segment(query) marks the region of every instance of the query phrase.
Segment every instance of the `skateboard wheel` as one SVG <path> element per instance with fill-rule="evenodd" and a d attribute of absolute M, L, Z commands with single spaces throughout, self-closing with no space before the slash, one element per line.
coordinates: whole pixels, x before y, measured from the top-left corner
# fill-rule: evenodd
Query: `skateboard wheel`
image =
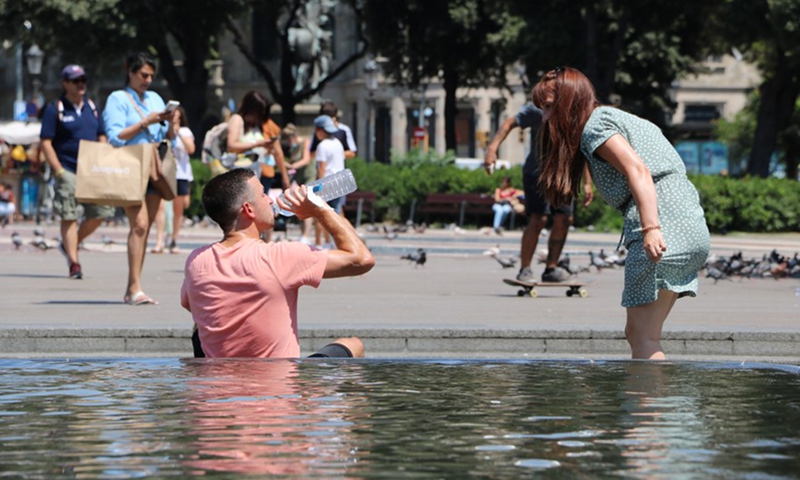
<path fill-rule="evenodd" d="M 581 288 L 578 292 L 581 298 L 584 298 L 588 296 L 588 291 L 585 289 Z"/>
<path fill-rule="evenodd" d="M 529 294 L 532 298 L 536 298 L 538 297 L 538 293 L 537 291 L 532 289 L 529 293 Z"/>
<path fill-rule="evenodd" d="M 524 296 L 525 294 L 524 290 L 520 290 L 517 292 L 517 296 L 520 297 Z"/>
<path fill-rule="evenodd" d="M 574 292 L 572 290 L 568 290 L 567 292 L 566 290 L 566 294 L 568 297 L 572 297 Z"/>

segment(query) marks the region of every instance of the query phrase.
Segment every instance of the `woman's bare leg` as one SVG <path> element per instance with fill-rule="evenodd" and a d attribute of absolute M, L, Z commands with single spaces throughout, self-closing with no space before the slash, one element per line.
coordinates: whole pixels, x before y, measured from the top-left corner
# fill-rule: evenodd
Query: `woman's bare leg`
<path fill-rule="evenodd" d="M 147 195 L 144 202 L 141 205 L 126 207 L 125 212 L 128 218 L 130 227 L 127 249 L 129 271 L 128 282 L 126 293 L 126 298 L 142 290 L 141 283 L 141 274 L 143 266 L 147 244 L 147 238 L 150 227 L 156 216 L 161 197 L 157 195 Z"/>
<path fill-rule="evenodd" d="M 627 308 L 627 322 L 625 334 L 632 351 L 632 359 L 666 359 L 661 346 L 660 341 L 663 325 L 671 310 L 677 298 L 677 293 L 667 290 L 659 290 L 657 299 L 653 302 L 640 306 Z"/>

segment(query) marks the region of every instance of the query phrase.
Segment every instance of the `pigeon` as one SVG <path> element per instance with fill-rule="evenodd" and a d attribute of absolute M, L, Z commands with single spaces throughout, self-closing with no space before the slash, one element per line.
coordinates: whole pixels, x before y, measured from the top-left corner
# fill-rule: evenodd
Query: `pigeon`
<path fill-rule="evenodd" d="M 397 238 L 398 237 L 398 233 L 394 231 L 392 231 L 385 225 L 383 225 L 384 237 L 388 240 L 393 240 Z"/>
<path fill-rule="evenodd" d="M 708 267 L 706 270 L 706 278 L 713 278 L 715 284 L 720 280 L 732 280 L 727 275 L 718 269 L 714 267 Z"/>
<path fill-rule="evenodd" d="M 422 248 L 418 248 L 416 252 L 401 256 L 400 258 L 404 260 L 408 260 L 414 263 L 415 268 L 418 266 L 423 266 L 426 262 L 426 252 Z"/>
<path fill-rule="evenodd" d="M 514 268 L 517 262 L 518 258 L 514 257 L 502 257 L 496 254 L 490 255 L 501 265 L 503 269 L 510 268 Z"/>
<path fill-rule="evenodd" d="M 593 253 L 595 252 L 589 251 L 590 260 L 590 264 L 596 268 L 599 273 L 605 268 L 610 268 L 610 265 L 598 256 Z"/>
<path fill-rule="evenodd" d="M 23 242 L 23 241 L 21 237 L 18 232 L 13 232 L 11 236 L 12 242 L 15 247 L 16 251 L 17 250 L 22 246 Z"/>
<path fill-rule="evenodd" d="M 572 276 L 576 276 L 582 271 L 589 271 L 589 267 L 580 267 L 576 265 L 571 265 L 570 257 L 568 253 L 565 253 L 564 257 L 561 258 L 558 263 L 557 266 L 568 272 Z"/>
<path fill-rule="evenodd" d="M 600 257 L 607 263 L 612 266 L 625 266 L 625 257 L 627 252 L 623 249 L 617 251 L 607 255 L 604 254 L 602 249 Z"/>
<path fill-rule="evenodd" d="M 40 236 L 36 236 L 31 242 L 32 246 L 33 245 L 41 250 L 45 251 L 50 249 L 55 248 L 55 247 L 47 242 L 47 240 Z"/>

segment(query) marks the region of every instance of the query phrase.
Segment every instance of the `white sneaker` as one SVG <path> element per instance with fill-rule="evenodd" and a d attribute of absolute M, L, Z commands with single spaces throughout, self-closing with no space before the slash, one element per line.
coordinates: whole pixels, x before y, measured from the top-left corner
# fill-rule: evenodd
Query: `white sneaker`
<path fill-rule="evenodd" d="M 310 239 L 308 237 L 304 236 L 300 236 L 298 239 L 298 243 L 299 242 L 306 245 L 311 245 L 312 243 Z"/>
<path fill-rule="evenodd" d="M 325 243 L 321 248 L 324 250 L 332 250 L 336 249 L 336 246 L 334 242 L 327 242 L 329 243 Z"/>
<path fill-rule="evenodd" d="M 525 268 L 520 271 L 516 277 L 518 281 L 525 282 L 536 282 L 536 278 L 533 272 L 530 268 Z"/>

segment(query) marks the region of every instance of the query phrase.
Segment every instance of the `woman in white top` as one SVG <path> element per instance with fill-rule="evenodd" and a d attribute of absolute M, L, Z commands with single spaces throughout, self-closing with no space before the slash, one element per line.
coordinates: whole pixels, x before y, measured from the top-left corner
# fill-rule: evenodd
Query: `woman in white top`
<path fill-rule="evenodd" d="M 162 200 L 155 220 L 157 237 L 155 246 L 150 252 L 155 253 L 163 253 L 164 247 L 164 229 L 167 218 L 166 209 L 172 208 L 172 229 L 169 244 L 169 251 L 174 254 L 180 252 L 177 243 L 178 234 L 183 223 L 184 211 L 190 206 L 190 185 L 193 180 L 193 175 L 190 161 L 190 157 L 195 151 L 195 138 L 188 126 L 188 119 L 182 106 L 179 106 L 171 125 L 175 135 L 172 148 L 177 161 L 177 194 L 175 199 L 169 202 Z"/>
<path fill-rule="evenodd" d="M 234 153 L 257 156 L 251 167 L 265 188 L 267 194 L 272 181 L 261 178 L 262 170 L 261 165 L 274 165 L 277 171 L 281 173 L 283 185 L 289 185 L 284 159 L 282 153 L 276 154 L 276 150 L 280 150 L 280 144 L 277 137 L 273 138 L 265 138 L 263 131 L 263 126 L 269 119 L 270 102 L 264 95 L 255 91 L 249 91 L 243 97 L 240 105 L 236 113 L 232 115 L 228 122 L 227 150 Z M 264 234 L 263 239 L 268 242 L 271 238 L 271 229 Z"/>

